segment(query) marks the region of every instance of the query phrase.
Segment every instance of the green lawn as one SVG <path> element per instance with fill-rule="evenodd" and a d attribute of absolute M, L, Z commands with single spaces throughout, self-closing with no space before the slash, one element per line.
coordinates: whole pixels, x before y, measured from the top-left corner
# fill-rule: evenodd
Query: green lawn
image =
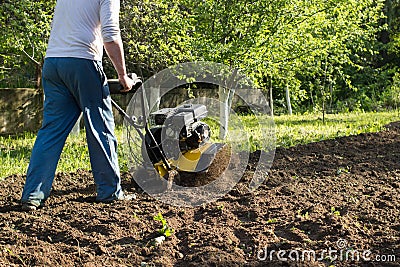
<path fill-rule="evenodd" d="M 324 124 L 322 120 L 322 115 L 315 114 L 284 116 L 277 116 L 274 118 L 276 139 L 276 146 L 281 147 L 286 147 L 345 136 L 369 132 L 376 132 L 382 130 L 383 126 L 391 122 L 400 120 L 398 112 L 375 112 L 373 113 L 360 113 L 330 114 L 326 115 Z M 0 179 L 13 174 L 25 174 L 29 161 L 30 153 L 35 137 L 35 133 L 27 133 L 16 136 L 0 137 Z M 78 169 L 90 169 L 89 157 L 85 139 L 85 135 L 82 131 L 78 136 L 69 136 L 58 166 L 57 172 L 72 172 Z M 241 119 L 244 125 L 246 131 L 251 131 L 252 141 L 255 145 L 264 134 L 260 131 L 255 130 L 254 124 L 256 121 L 254 116 L 243 116 Z M 119 154 L 121 170 L 126 172 L 128 164 L 125 155 Z M 123 131 L 122 127 L 117 127 L 117 138 L 122 141 Z"/>
<path fill-rule="evenodd" d="M 392 122 L 400 120 L 399 113 L 397 112 L 370 112 L 368 113 L 357 113 L 335 114 L 329 114 L 325 116 L 325 122 L 322 121 L 322 115 L 308 114 L 310 115 L 279 116 L 274 118 L 276 126 L 276 130 L 277 146 L 288 147 L 300 144 L 303 144 L 325 140 L 343 136 L 355 135 L 368 132 L 377 132 L 383 130 L 384 126 Z"/>

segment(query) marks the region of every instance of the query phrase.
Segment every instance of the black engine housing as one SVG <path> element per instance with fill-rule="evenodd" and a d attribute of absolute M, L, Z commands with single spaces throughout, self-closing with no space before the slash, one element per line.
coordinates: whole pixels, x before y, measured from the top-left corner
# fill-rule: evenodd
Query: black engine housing
<path fill-rule="evenodd" d="M 187 151 L 199 148 L 199 147 L 209 141 L 211 133 L 210 128 L 206 123 L 200 120 L 207 116 L 208 112 L 205 105 L 199 104 L 185 104 L 175 107 L 177 108 L 164 108 L 150 114 L 150 133 L 146 133 L 144 143 L 145 141 L 146 153 L 153 165 L 161 160 L 160 152 L 157 148 L 155 142 L 156 142 L 168 159 L 169 158 L 177 159 L 179 155 Z"/>

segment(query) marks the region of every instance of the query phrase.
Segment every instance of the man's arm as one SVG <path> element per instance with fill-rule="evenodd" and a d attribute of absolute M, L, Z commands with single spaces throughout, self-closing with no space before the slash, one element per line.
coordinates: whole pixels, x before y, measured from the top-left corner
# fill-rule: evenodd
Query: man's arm
<path fill-rule="evenodd" d="M 120 33 L 119 24 L 119 20 L 120 0 L 101 0 L 100 3 L 101 7 L 100 10 L 100 15 L 101 29 L 104 47 L 118 74 L 118 78 L 123 88 L 121 91 L 125 92 L 131 90 L 134 82 L 127 76 L 125 64 L 124 53 L 122 41 Z"/>
<path fill-rule="evenodd" d="M 116 40 L 109 42 L 104 42 L 104 46 L 108 56 L 113 64 L 114 67 L 118 74 L 118 78 L 123 88 L 121 91 L 124 92 L 130 91 L 134 84 L 134 81 L 127 76 L 127 75 L 124 56 L 123 46 L 121 38 L 117 38 Z"/>

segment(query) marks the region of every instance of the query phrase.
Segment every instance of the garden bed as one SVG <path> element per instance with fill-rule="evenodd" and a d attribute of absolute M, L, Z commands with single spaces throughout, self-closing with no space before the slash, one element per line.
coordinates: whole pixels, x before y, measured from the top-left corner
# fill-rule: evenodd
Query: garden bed
<path fill-rule="evenodd" d="M 130 173 L 123 173 L 124 187 L 128 193 L 133 192 L 138 195 L 134 202 L 107 204 L 95 203 L 93 179 L 90 172 L 57 173 L 52 194 L 45 207 L 30 213 L 20 211 L 19 200 L 25 176 L 21 175 L 10 176 L 0 181 L 0 265 L 11 266 L 186 266 L 400 266 L 400 123 L 391 123 L 384 132 L 370 133 L 296 146 L 288 149 L 279 148 L 267 179 L 254 193 L 248 193 L 245 185 L 251 180 L 252 162 L 240 183 L 224 197 L 216 202 L 194 208 L 170 206 L 156 201 L 148 195 L 133 187 Z M 155 245 L 154 240 L 159 234 L 161 223 L 154 218 L 160 212 L 173 232 L 161 245 Z"/>

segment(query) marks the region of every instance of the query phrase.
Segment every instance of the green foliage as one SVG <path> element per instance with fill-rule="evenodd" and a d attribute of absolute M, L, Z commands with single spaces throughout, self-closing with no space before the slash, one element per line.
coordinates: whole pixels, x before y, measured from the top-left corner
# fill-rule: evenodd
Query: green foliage
<path fill-rule="evenodd" d="M 354 84 L 351 74 L 364 68 L 365 62 L 369 54 L 369 60 L 376 52 L 373 48 L 375 40 L 372 36 L 377 32 L 381 3 L 369 1 L 337 1 L 335 2 L 326 2 L 322 5 L 310 7 L 306 13 L 300 16 L 301 23 L 296 24 L 295 32 L 289 33 L 293 37 L 288 36 L 284 39 L 300 40 L 296 45 L 282 45 L 287 48 L 280 58 L 287 59 L 280 64 L 283 69 L 281 77 L 288 81 L 292 96 L 300 101 L 299 106 L 303 106 L 305 101 L 309 101 L 313 107 L 319 106 L 323 108 L 327 101 L 334 100 L 337 90 L 341 90 L 339 96 L 358 89 Z M 365 19 L 364 12 L 371 13 L 372 17 Z M 300 80 L 300 88 L 294 81 Z M 273 75 L 275 80 L 279 76 Z"/>
<path fill-rule="evenodd" d="M 160 211 L 156 216 L 153 217 L 153 220 L 161 222 L 162 226 L 158 231 L 158 233 L 167 237 L 171 236 L 174 230 L 173 229 L 169 227 L 167 222 L 163 217 Z"/>
<path fill-rule="evenodd" d="M 388 28 L 388 32 L 386 32 L 387 36 L 383 36 L 383 38 L 387 38 L 390 40 L 384 40 L 385 43 L 388 43 L 388 53 L 394 53 L 390 56 L 393 56 L 393 61 L 399 63 L 400 49 L 400 26 L 399 28 L 400 22 L 400 2 L 397 0 L 387 0 L 385 9 L 386 11 L 387 20 Z"/>
<path fill-rule="evenodd" d="M 393 77 L 393 81 L 384 92 L 382 95 L 382 102 L 385 107 L 393 107 L 398 110 L 400 103 L 400 73 L 396 72 Z"/>
<path fill-rule="evenodd" d="M 129 72 L 137 72 L 145 78 L 169 66 L 188 61 L 213 61 L 237 68 L 254 80 L 255 85 L 265 90 L 270 89 L 278 110 L 286 109 L 285 88 L 289 88 L 294 112 L 313 110 L 378 110 L 383 107 L 393 108 L 397 102 L 390 99 L 396 86 L 391 85 L 398 65 L 400 52 L 399 1 L 389 0 L 320 0 L 314 1 L 292 0 L 262 0 L 258 1 L 206 0 L 202 1 L 186 0 L 171 1 L 163 0 L 146 0 L 142 1 L 122 0 L 120 22 Z M 0 6 L 0 85 L 5 86 L 38 86 L 42 63 L 50 30 L 50 25 L 55 1 L 33 0 L 14 1 L 4 0 Z M 115 73 L 109 60 L 105 57 L 105 68 L 110 77 Z"/>
<path fill-rule="evenodd" d="M 55 0 L 46 1 L 28 0 L 16 1 L 4 0 L 0 6 L 0 83 L 4 86 L 15 86 L 15 84 L 29 86 L 38 86 L 38 80 L 41 74 L 42 64 L 50 31 L 50 23 L 55 2 Z"/>
<path fill-rule="evenodd" d="M 341 215 L 339 209 L 338 211 L 335 207 L 331 207 L 331 211 L 330 209 L 332 215 L 340 217 L 339 216 Z"/>
<path fill-rule="evenodd" d="M 169 66 L 182 62 L 192 61 L 190 42 L 190 33 L 194 30 L 191 22 L 189 11 L 177 1 L 153 0 L 147 0 L 143 1 L 122 1 L 121 6 L 121 19 L 120 24 L 123 37 L 125 44 L 128 69 L 132 71 L 136 71 L 142 75 L 149 76 Z"/>
<path fill-rule="evenodd" d="M 160 0 L 149 0 L 141 1 L 123 0 L 121 4 L 120 24 L 125 45 L 128 69 L 147 77 L 166 67 L 182 62 L 203 60 L 218 62 L 241 69 L 250 76 L 259 87 L 268 88 L 272 82 L 273 96 L 279 104 L 284 97 L 284 88 L 288 84 L 294 109 L 298 111 L 308 105 L 321 110 L 327 103 L 332 110 L 336 104 L 349 100 L 359 102 L 362 109 L 368 110 L 377 108 L 380 97 L 391 84 L 388 84 L 393 74 L 384 70 L 393 66 L 378 67 L 379 55 L 387 50 L 393 55 L 398 55 L 399 47 L 398 1 L 370 0 L 311 1 L 293 0 L 263 0 L 254 2 L 225 0 L 220 1 L 210 0 L 201 1 L 187 0 L 172 1 Z M 50 24 L 55 1 L 31 0 L 16 1 L 4 0 L 0 6 L 0 64 L 0 83 L 4 86 L 38 84 L 42 62 L 50 29 Z M 390 36 L 387 46 L 383 46 L 375 36 L 386 30 Z M 107 73 L 113 74 L 112 66 L 105 56 Z M 387 11 L 387 24 L 382 23 L 384 17 L 383 10 Z"/>
<path fill-rule="evenodd" d="M 360 97 L 361 110 L 375 109 L 377 105 L 372 101 L 363 101 L 373 98 L 374 94 L 380 95 L 386 86 L 387 77 L 379 79 L 384 73 L 372 67 L 381 48 L 375 36 L 385 28 L 382 24 L 384 0 L 369 0 L 360 2 L 355 0 L 322 1 L 281 0 L 275 1 L 265 0 L 253 2 L 224 0 L 220 1 L 208 0 L 204 1 L 182 0 L 173 2 L 162 0 L 149 0 L 139 3 L 127 0 L 123 2 L 122 22 L 124 37 L 127 43 L 127 53 L 132 70 L 140 69 L 147 76 L 167 66 L 186 61 L 209 61 L 218 62 L 241 69 L 252 78 L 258 87 L 265 88 L 272 82 L 273 96 L 279 104 L 284 97 L 284 87 L 289 86 L 294 109 L 298 111 L 310 104 L 314 110 L 325 109 L 328 104 L 330 109 L 338 109 L 334 104 Z"/>

